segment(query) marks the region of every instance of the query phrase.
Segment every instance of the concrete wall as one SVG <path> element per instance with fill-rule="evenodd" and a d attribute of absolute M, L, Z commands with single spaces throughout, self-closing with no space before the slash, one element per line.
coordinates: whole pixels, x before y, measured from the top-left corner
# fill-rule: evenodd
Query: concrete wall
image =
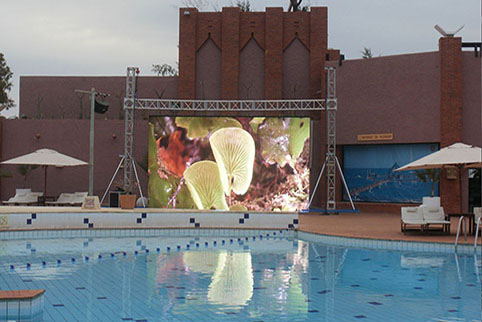
<path fill-rule="evenodd" d="M 42 148 L 49 148 L 84 161 L 89 162 L 89 120 L 8 120 L 2 119 L 2 150 L 1 159 L 5 160 L 29 153 Z M 118 164 L 124 149 L 124 121 L 96 120 L 95 125 L 94 195 L 102 196 Z M 89 170 L 87 166 L 61 168 L 49 167 L 47 177 L 48 182 L 47 195 L 56 196 L 63 192 L 88 191 Z M 0 198 L 6 200 L 15 194 L 15 189 L 24 186 L 23 178 L 17 171 L 17 165 L 5 165 L 0 168 L 11 172 L 14 177 L 1 179 Z M 147 154 L 148 135 L 147 122 L 138 120 L 135 127 L 134 150 L 136 160 L 142 160 Z M 44 171 L 39 167 L 31 172 L 26 181 L 26 186 L 34 191 L 43 191 L 44 185 Z M 143 169 L 138 168 L 144 194 L 147 190 L 147 175 Z M 121 171 L 114 182 L 118 186 L 122 186 L 123 179 Z"/>

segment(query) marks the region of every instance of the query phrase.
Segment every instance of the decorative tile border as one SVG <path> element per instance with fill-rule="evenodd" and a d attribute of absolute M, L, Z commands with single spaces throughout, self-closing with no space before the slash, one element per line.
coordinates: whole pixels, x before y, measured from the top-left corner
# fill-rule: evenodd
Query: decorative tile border
<path fill-rule="evenodd" d="M 298 213 L 248 212 L 244 213 L 230 212 L 165 212 L 143 212 L 139 212 L 54 212 L 16 213 L 0 215 L 0 230 L 32 230 L 63 229 L 98 229 L 143 228 L 224 228 L 261 229 L 298 229 Z"/>
<path fill-rule="evenodd" d="M 249 237 L 261 235 L 275 237 L 295 237 L 297 232 L 293 230 L 261 229 L 199 229 L 195 228 L 161 229 L 148 229 L 142 228 L 140 229 L 83 229 L 51 230 L 35 230 L 13 231 L 0 231 L 0 240 L 42 239 L 59 238 L 76 238 L 80 237 L 84 238 L 97 237 L 229 237 Z"/>
<path fill-rule="evenodd" d="M 9 216 L 7 215 L 0 215 L 0 228 L 9 228 Z"/>
<path fill-rule="evenodd" d="M 326 244 L 341 246 L 366 248 L 391 250 L 406 251 L 415 251 L 437 253 L 455 253 L 455 248 L 453 244 L 434 243 L 422 242 L 398 241 L 367 239 L 322 235 L 297 231 L 297 238 L 308 241 L 319 242 Z M 470 254 L 474 253 L 473 245 L 457 245 L 457 253 Z M 481 249 L 481 245 L 477 247 L 477 252 L 480 253 Z"/>

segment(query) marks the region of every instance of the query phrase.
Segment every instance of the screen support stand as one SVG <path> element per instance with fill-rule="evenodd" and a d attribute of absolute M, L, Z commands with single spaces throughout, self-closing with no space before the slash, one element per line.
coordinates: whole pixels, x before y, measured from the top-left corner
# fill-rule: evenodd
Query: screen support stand
<path fill-rule="evenodd" d="M 125 159 L 125 155 L 122 155 L 122 158 L 121 158 L 117 167 L 108 185 L 100 202 L 100 204 L 102 204 L 110 188 L 126 158 Z M 135 162 L 132 163 L 132 164 L 136 180 L 143 206 L 144 207 L 146 207 L 145 201 L 143 195 L 137 171 Z"/>
<path fill-rule="evenodd" d="M 335 161 L 338 169 L 340 173 L 345 190 L 349 198 L 350 203 L 353 211 L 354 209 L 355 211 L 355 207 L 349 190 L 345 179 L 338 159 L 336 155 L 331 156 L 327 154 L 321 170 L 317 180 L 310 198 L 309 199 L 308 203 L 306 208 L 309 209 L 311 205 L 313 199 L 318 187 L 320 181 L 323 175 L 326 165 L 329 161 L 329 157 L 334 158 Z"/>

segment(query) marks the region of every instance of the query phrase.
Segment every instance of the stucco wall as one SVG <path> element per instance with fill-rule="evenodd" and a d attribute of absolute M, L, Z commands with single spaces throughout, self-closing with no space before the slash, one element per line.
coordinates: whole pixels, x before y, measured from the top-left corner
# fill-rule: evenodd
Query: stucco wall
<path fill-rule="evenodd" d="M 463 121 L 462 134 L 464 143 L 478 146 L 482 146 L 481 139 L 481 60 L 480 55 L 475 58 L 474 51 L 462 52 L 462 101 Z"/>
<path fill-rule="evenodd" d="M 221 98 L 221 52 L 214 42 L 209 37 L 196 54 L 197 65 L 196 63 L 196 99 L 211 100 Z"/>
<path fill-rule="evenodd" d="M 298 38 L 295 38 L 284 51 L 283 60 L 283 98 L 287 99 L 310 98 L 310 84 L 309 80 L 310 68 L 310 52 Z"/>
<path fill-rule="evenodd" d="M 125 95 L 126 83 L 125 76 L 20 76 L 20 116 L 24 115 L 28 118 L 46 119 L 74 119 L 89 118 L 90 108 L 90 94 L 74 93 L 75 89 L 90 91 L 93 87 L 97 92 L 108 93 L 112 96 L 105 99 L 111 104 L 106 114 L 96 114 L 97 119 L 121 119 L 123 115 L 123 102 Z M 144 98 L 177 98 L 177 77 L 145 77 L 139 76 L 137 80 L 138 96 Z M 147 112 L 139 112 L 136 116 L 141 117 Z"/>
<path fill-rule="evenodd" d="M 246 45 L 240 52 L 239 90 L 239 99 L 243 100 L 264 99 L 264 90 L 265 68 L 264 62 L 265 60 L 265 55 L 264 51 L 257 42 L 255 38 L 251 38 Z"/>
<path fill-rule="evenodd" d="M 341 145 L 352 144 L 366 144 L 371 142 L 357 142 L 357 134 L 393 133 L 393 140 L 374 143 L 397 143 L 440 142 L 440 136 L 440 84 L 439 57 L 438 52 L 425 53 L 380 57 L 370 59 L 352 60 L 343 62 L 342 66 L 337 66 L 337 92 L 338 102 L 337 125 L 337 144 Z"/>

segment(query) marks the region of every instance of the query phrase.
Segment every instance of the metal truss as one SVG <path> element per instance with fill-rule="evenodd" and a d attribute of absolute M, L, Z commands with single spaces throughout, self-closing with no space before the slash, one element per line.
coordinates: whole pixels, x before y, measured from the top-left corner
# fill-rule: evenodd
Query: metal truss
<path fill-rule="evenodd" d="M 336 71 L 334 67 L 330 67 L 326 69 L 326 125 L 327 145 L 326 158 L 327 180 L 327 199 L 326 210 L 336 210 L 336 161 L 336 113 L 337 109 L 336 86 Z"/>
<path fill-rule="evenodd" d="M 126 97 L 124 104 L 125 108 L 130 109 L 151 110 L 178 111 L 297 111 L 301 110 L 306 111 L 316 111 L 325 110 L 325 100 L 320 99 L 298 100 L 210 100 L 180 100 L 158 99 L 135 99 Z"/>
<path fill-rule="evenodd" d="M 136 98 L 136 71 L 139 69 L 132 67 L 127 68 L 126 87 L 126 97 L 124 101 L 125 122 L 125 126 L 124 165 L 124 178 L 123 182 L 124 190 L 130 193 L 134 192 L 133 191 L 133 151 L 134 129 L 134 108 L 131 107 L 135 104 L 130 107 L 126 106 L 126 102 L 135 102 Z"/>

